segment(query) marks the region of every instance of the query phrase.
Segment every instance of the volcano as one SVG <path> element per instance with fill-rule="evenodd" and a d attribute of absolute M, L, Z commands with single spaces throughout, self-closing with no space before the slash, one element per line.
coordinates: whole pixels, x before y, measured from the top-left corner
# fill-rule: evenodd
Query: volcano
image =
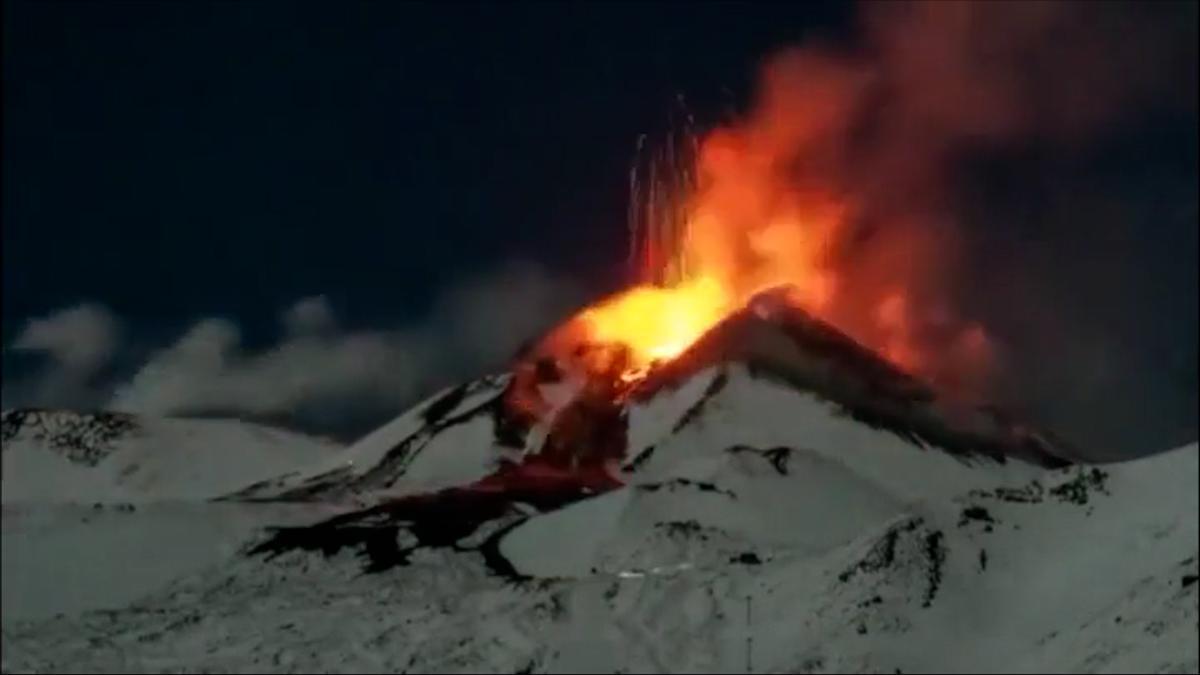
<path fill-rule="evenodd" d="M 856 432 L 864 427 L 885 434 L 906 451 L 940 453 L 967 464 L 980 461 L 1001 465 L 1011 461 L 1043 468 L 1065 468 L 1080 455 L 1064 443 L 1017 422 L 994 406 L 968 403 L 948 397 L 790 302 L 787 287 L 758 294 L 747 306 L 725 318 L 674 359 L 657 364 L 634 382 L 621 379 L 622 365 L 572 378 L 552 355 L 520 353 L 510 373 L 486 377 L 445 390 L 358 443 L 336 459 L 308 473 L 254 484 L 229 498 L 295 501 L 351 498 L 374 501 L 482 480 L 480 488 L 557 476 L 601 490 L 624 484 L 662 444 L 702 421 L 702 414 L 731 382 L 782 391 L 801 397 L 794 405 L 798 413 L 819 415 Z M 780 442 L 826 443 L 819 432 L 792 423 L 780 433 Z"/>
<path fill-rule="evenodd" d="M 584 345 L 575 350 L 609 350 L 580 376 L 551 355 L 527 351 L 518 355 L 511 374 L 481 379 L 444 391 L 311 473 L 253 484 L 226 499 L 268 502 L 349 502 L 356 508 L 311 526 L 281 529 L 252 552 L 276 556 L 296 549 L 330 551 L 356 547 L 368 557 L 367 569 L 378 571 L 405 564 L 413 552 L 426 546 L 457 548 L 492 522 L 515 526 L 532 511 L 544 513 L 624 487 L 689 486 L 721 495 L 715 476 L 732 457 L 764 457 L 778 474 L 787 475 L 790 458 L 802 456 L 822 462 L 866 464 L 856 470 L 882 482 L 901 469 L 906 481 L 894 488 L 917 498 L 945 489 L 935 481 L 951 480 L 955 490 L 992 471 L 1032 477 L 1040 470 L 1068 468 L 1074 455 L 1066 446 L 1011 420 L 991 406 L 971 405 L 950 399 L 799 307 L 785 287 L 758 294 L 748 305 L 717 324 L 682 353 L 631 379 L 625 376 L 627 362 L 605 345 Z M 524 575 L 498 552 L 506 527 L 477 544 L 495 571 L 516 579 Z M 947 476 L 916 478 L 928 464 L 944 465 Z M 399 544 L 401 530 L 415 537 L 407 547 Z M 782 494 L 780 507 L 795 500 Z"/>
<path fill-rule="evenodd" d="M 105 513 L 166 543 L 186 534 L 201 549 L 215 521 L 234 518 L 239 545 L 222 556 L 212 552 L 128 604 L 50 619 L 5 621 L 3 671 L 180 669 L 396 672 L 401 670 L 515 672 L 854 672 L 1010 669 L 1061 672 L 1096 670 L 1195 671 L 1197 664 L 1197 445 L 1140 460 L 1101 466 L 1082 462 L 1081 453 L 989 406 L 960 400 L 917 378 L 791 302 L 786 288 L 758 294 L 675 355 L 631 376 L 619 350 L 596 344 L 565 356 L 607 366 L 580 372 L 557 353 L 532 348 L 517 355 L 510 371 L 447 388 L 345 449 L 233 491 L 217 492 L 180 515 L 167 505 L 141 502 L 136 510 Z M 94 535 L 76 544 L 113 550 Z M 101 469 L 119 450 L 95 455 Z M 133 571 L 143 563 L 115 556 Z M 62 565 L 46 558 L 46 575 Z"/>

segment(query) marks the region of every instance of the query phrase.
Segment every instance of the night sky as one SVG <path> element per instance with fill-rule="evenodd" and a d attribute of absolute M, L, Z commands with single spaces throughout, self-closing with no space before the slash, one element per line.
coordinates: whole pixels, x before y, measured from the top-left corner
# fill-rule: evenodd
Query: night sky
<path fill-rule="evenodd" d="M 665 123 L 677 93 L 696 93 L 695 107 L 720 113 L 750 86 L 757 61 L 774 47 L 845 18 L 837 12 L 814 7 L 627 5 L 431 5 L 392 3 L 17 2 L 6 3 L 4 85 L 4 323 L 6 331 L 26 317 L 84 299 L 100 299 L 122 316 L 147 326 L 184 322 L 204 313 L 231 314 L 250 327 L 272 322 L 276 309 L 306 294 L 325 293 L 347 321 L 370 322 L 419 310 L 431 291 L 478 267 L 511 257 L 532 259 L 598 285 L 613 283 L 623 257 L 626 174 L 637 135 Z"/>
<path fill-rule="evenodd" d="M 745 107 L 760 61 L 783 45 L 821 40 L 836 44 L 851 30 L 854 7 L 844 3 L 583 3 L 491 4 L 200 2 L 8 2 L 4 3 L 3 124 L 3 330 L 6 367 L 17 359 L 7 347 L 26 321 L 84 301 L 103 304 L 123 321 L 133 345 L 168 343 L 199 317 L 222 316 L 238 322 L 250 347 L 273 340 L 280 311 L 304 296 L 324 295 L 343 326 L 355 329 L 419 321 L 441 290 L 514 260 L 528 261 L 592 294 L 617 287 L 624 273 L 627 173 L 639 133 L 662 133 L 681 94 L 700 121 L 718 124 Z M 1012 342 L 1032 369 L 1049 358 L 1015 296 L 1030 289 L 1004 280 L 1019 277 L 1079 319 L 1047 345 L 1070 346 L 1076 334 L 1110 336 L 1137 372 L 1095 387 L 1120 387 L 1103 395 L 1138 409 L 1124 425 L 1155 425 L 1157 443 L 1194 439 L 1196 394 L 1196 83 L 1180 80 L 1180 99 L 1115 125 L 1110 136 L 1065 154 L 1030 143 L 970 165 L 972 202 L 960 209 L 972 222 L 972 244 L 997 266 L 974 285 L 995 334 Z M 1114 227 L 1090 227 L 1091 209 L 1126 217 Z M 1130 54 L 1105 56 L 1118 81 Z M 1177 21 L 1195 21 L 1195 3 L 1179 3 Z M 1059 417 L 1078 424 L 1082 404 Z M 1101 392 L 1090 390 L 1076 399 L 1093 402 Z M 1028 397 L 1034 408 L 1047 392 Z"/>

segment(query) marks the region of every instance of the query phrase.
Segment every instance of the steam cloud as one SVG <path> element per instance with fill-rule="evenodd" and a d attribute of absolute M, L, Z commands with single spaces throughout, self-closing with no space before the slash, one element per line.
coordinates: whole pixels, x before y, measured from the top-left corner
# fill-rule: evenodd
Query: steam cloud
<path fill-rule="evenodd" d="M 17 386 L 15 390 L 23 390 L 19 396 L 37 402 L 45 401 L 65 407 L 89 406 L 95 403 L 94 388 L 103 371 L 118 351 L 121 337 L 121 328 L 118 320 L 106 308 L 93 304 L 83 304 L 53 314 L 44 318 L 30 320 L 11 345 L 12 351 L 45 355 L 52 365 L 34 380 Z M 14 388 L 6 383 L 5 397 L 7 401 Z"/>
<path fill-rule="evenodd" d="M 170 345 L 149 353 L 127 377 L 98 377 L 128 345 L 121 345 L 119 321 L 108 311 L 92 304 L 71 308 L 29 322 L 12 344 L 12 350 L 43 353 L 45 366 L 30 378 L 5 387 L 5 404 L 104 408 L 159 415 L 224 414 L 282 421 L 313 430 L 354 433 L 397 411 L 432 388 L 501 367 L 524 340 L 546 328 L 558 314 L 578 301 L 570 285 L 528 265 L 514 264 L 441 293 L 423 322 L 385 331 L 354 331 L 342 329 L 324 297 L 303 298 L 280 315 L 281 337 L 267 349 L 250 351 L 243 346 L 240 328 L 232 321 L 214 318 L 198 321 Z"/>

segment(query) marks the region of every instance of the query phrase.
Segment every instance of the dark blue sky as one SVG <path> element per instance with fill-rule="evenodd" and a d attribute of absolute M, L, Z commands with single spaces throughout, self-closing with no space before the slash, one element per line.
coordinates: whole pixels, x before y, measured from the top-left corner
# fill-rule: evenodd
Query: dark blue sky
<path fill-rule="evenodd" d="M 356 323 L 415 312 L 431 291 L 480 267 L 511 257 L 533 258 L 597 285 L 611 283 L 624 253 L 625 180 L 637 133 L 663 125 L 676 92 L 695 92 L 697 107 L 718 115 L 750 86 L 756 62 L 774 47 L 845 19 L 845 8 L 649 4 L 424 5 L 412 3 L 284 3 L 258 2 L 6 2 L 4 58 L 4 323 L 7 335 L 17 321 L 86 298 L 108 303 L 120 316 L 149 328 L 214 313 L 233 315 L 252 329 L 272 324 L 277 309 L 306 294 L 327 293 L 341 315 Z"/>

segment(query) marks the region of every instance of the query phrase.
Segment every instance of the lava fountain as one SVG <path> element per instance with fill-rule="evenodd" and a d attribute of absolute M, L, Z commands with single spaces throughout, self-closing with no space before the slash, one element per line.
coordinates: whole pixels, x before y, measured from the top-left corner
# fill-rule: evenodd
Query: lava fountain
<path fill-rule="evenodd" d="M 862 97 L 859 74 L 845 64 L 786 53 L 766 67 L 758 99 L 745 119 L 702 135 L 693 132 L 691 119 L 652 154 L 639 142 L 639 158 L 630 174 L 630 287 L 585 308 L 544 337 L 527 361 L 550 360 L 557 376 L 569 381 L 601 376 L 631 385 L 647 376 L 656 365 L 679 356 L 709 330 L 765 289 L 786 286 L 790 303 L 834 327 L 903 370 L 948 388 L 971 389 L 980 382 L 991 359 L 990 339 L 980 324 L 960 319 L 950 307 L 951 267 L 956 255 L 953 230 L 921 221 L 910 212 L 891 215 L 877 203 L 878 188 L 859 172 L 847 171 L 848 121 Z M 797 87 L 794 73 L 803 73 L 803 86 Z"/>

